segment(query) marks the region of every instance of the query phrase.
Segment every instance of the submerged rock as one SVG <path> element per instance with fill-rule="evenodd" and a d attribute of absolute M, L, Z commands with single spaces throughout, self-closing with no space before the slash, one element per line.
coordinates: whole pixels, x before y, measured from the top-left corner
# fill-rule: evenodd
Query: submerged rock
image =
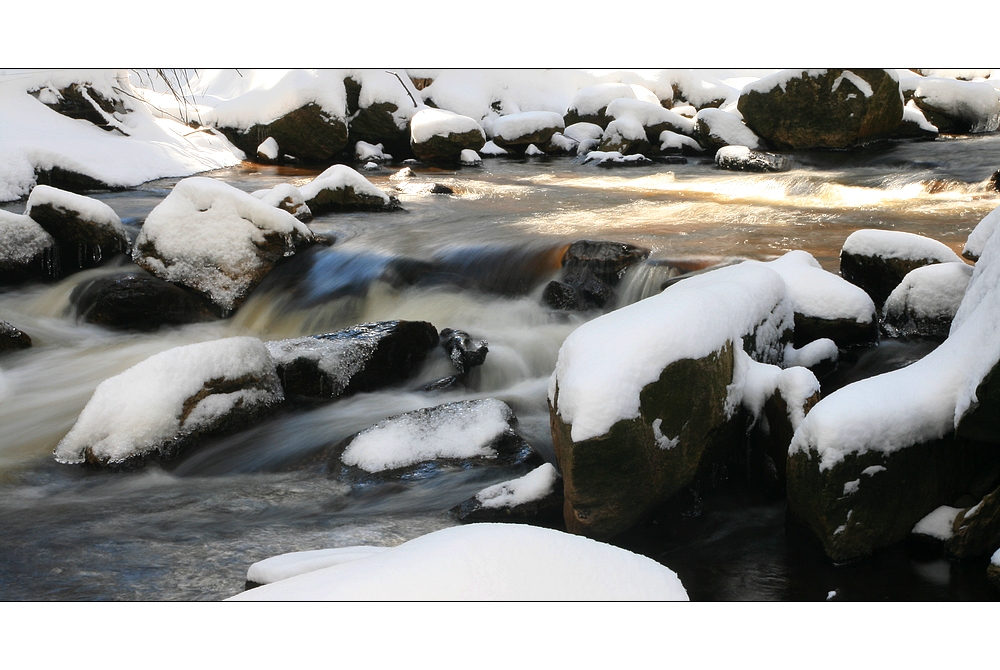
<path fill-rule="evenodd" d="M 6 321 L 0 320 L 0 353 L 8 351 L 30 348 L 32 345 L 32 339 L 26 334 Z"/>
<path fill-rule="evenodd" d="M 718 150 L 715 157 L 716 165 L 724 169 L 736 171 L 765 172 L 783 172 L 791 169 L 791 162 L 786 157 L 766 152 L 755 151 L 743 146 L 725 146 Z"/>
<path fill-rule="evenodd" d="M 136 241 L 132 258 L 139 266 L 166 281 L 183 285 L 207 297 L 222 315 L 227 315 L 240 306 L 250 292 L 281 259 L 295 253 L 296 247 L 314 240 L 312 233 L 289 213 L 267 205 L 251 195 L 217 180 L 201 177 L 192 177 L 180 181 L 171 192 L 148 216 Z"/>
<path fill-rule="evenodd" d="M 562 479 L 552 464 L 545 463 L 524 476 L 488 487 L 449 510 L 462 523 L 481 522 L 555 522 L 561 519 L 563 504 Z"/>
<path fill-rule="evenodd" d="M 438 333 L 430 323 L 418 321 L 388 321 L 361 324 L 332 333 L 270 342 L 266 345 L 277 362 L 277 372 L 288 396 L 321 399 L 331 399 L 360 392 L 369 392 L 406 380 L 417 371 L 431 349 L 438 344 Z"/>
<path fill-rule="evenodd" d="M 517 419 L 506 404 L 495 399 L 461 401 L 417 410 L 388 418 L 349 438 L 334 448 L 330 462 L 331 471 L 341 478 L 359 482 L 384 480 L 388 478 L 423 476 L 442 466 L 511 465 L 538 462 L 541 458 L 512 428 Z"/>
<path fill-rule="evenodd" d="M 840 257 L 840 272 L 845 279 L 865 290 L 872 299 L 877 308 L 881 309 L 889 295 L 902 281 L 907 274 L 916 268 L 937 263 L 962 262 L 960 258 L 947 246 L 935 240 L 918 235 L 899 231 L 871 229 L 864 229 L 853 232 L 844 243 Z"/>
<path fill-rule="evenodd" d="M 25 214 L 49 233 L 55 241 L 59 253 L 61 271 L 67 273 L 73 270 L 94 267 L 119 252 L 127 253 L 130 248 L 129 238 L 116 213 L 106 204 L 98 200 L 47 186 L 35 186 L 28 198 Z"/>
<path fill-rule="evenodd" d="M 248 155 L 255 155 L 258 146 L 268 138 L 273 138 L 284 153 L 309 162 L 322 162 L 334 159 L 348 144 L 348 128 L 346 122 L 314 103 L 309 103 L 265 124 L 257 124 L 245 129 L 226 127 L 218 128 L 227 138 Z"/>
<path fill-rule="evenodd" d="M 193 291 L 161 279 L 136 267 L 118 274 L 104 276 L 78 284 L 71 294 L 70 299 L 78 318 L 88 323 L 116 328 L 149 331 L 167 325 L 179 325 L 211 320 L 214 316 L 212 308 L 203 297 Z"/>
<path fill-rule="evenodd" d="M 816 70 L 785 70 L 758 80 L 743 89 L 736 107 L 747 125 L 758 135 L 779 150 L 824 149 L 847 149 L 890 137 L 899 125 L 903 115 L 903 101 L 898 78 L 894 71 L 877 69 L 820 69 Z"/>
<path fill-rule="evenodd" d="M 151 459 L 168 460 L 191 448 L 209 436 L 227 434 L 252 426 L 282 403 L 284 397 L 273 361 L 262 341 L 249 337 L 236 337 L 173 348 L 155 355 L 98 385 L 73 427 L 55 448 L 55 459 L 61 463 L 123 468 L 141 465 Z"/>

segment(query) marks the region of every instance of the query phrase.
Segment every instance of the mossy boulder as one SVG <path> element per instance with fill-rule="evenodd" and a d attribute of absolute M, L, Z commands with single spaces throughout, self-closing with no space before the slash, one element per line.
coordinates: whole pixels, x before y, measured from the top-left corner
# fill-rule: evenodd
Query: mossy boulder
<path fill-rule="evenodd" d="M 348 128 L 345 121 L 325 110 L 317 103 L 309 103 L 268 123 L 254 125 L 245 129 L 225 127 L 219 128 L 229 140 L 249 155 L 255 155 L 258 146 L 269 137 L 274 138 L 283 153 L 308 162 L 326 162 L 337 156 L 348 145 Z"/>
<path fill-rule="evenodd" d="M 861 288 L 870 296 L 880 310 L 892 292 L 903 280 L 907 274 L 915 269 L 940 262 L 939 260 L 931 258 L 911 258 L 876 255 L 856 254 L 842 249 L 840 257 L 840 273 L 843 278 Z"/>
<path fill-rule="evenodd" d="M 1000 544 L 1000 489 L 994 489 L 977 504 L 959 511 L 953 523 L 953 535 L 945 541 L 945 551 L 951 556 L 958 558 L 976 557 L 991 554 Z"/>
<path fill-rule="evenodd" d="M 876 343 L 879 337 L 879 322 L 874 318 L 868 322 L 860 322 L 852 318 L 828 319 L 796 313 L 794 317 L 794 331 L 793 344 L 797 349 L 817 339 L 826 338 L 833 340 L 840 347 L 845 347 L 857 345 L 870 345 Z"/>
<path fill-rule="evenodd" d="M 425 163 L 453 165 L 459 163 L 462 151 L 468 149 L 475 151 L 482 149 L 486 142 L 481 130 L 471 130 L 464 132 L 432 136 L 423 142 L 411 142 L 411 149 L 416 158 Z"/>
<path fill-rule="evenodd" d="M 571 425 L 564 422 L 558 412 L 550 405 L 550 422 L 555 450 L 564 480 L 564 516 L 568 531 L 600 539 L 613 537 L 636 524 L 650 508 L 665 501 L 689 485 L 725 433 L 729 422 L 725 409 L 728 385 L 732 382 L 734 354 L 732 344 L 728 342 L 721 350 L 700 359 L 682 359 L 667 366 L 656 381 L 644 387 L 640 393 L 640 417 L 616 422 L 606 434 L 576 443 L 571 436 Z"/>
<path fill-rule="evenodd" d="M 903 117 L 903 101 L 896 73 L 880 69 L 828 69 L 824 70 L 786 70 L 764 78 L 745 88 L 738 101 L 737 108 L 750 128 L 774 147 L 781 150 L 822 149 L 849 149 L 892 136 Z"/>
<path fill-rule="evenodd" d="M 864 557 L 907 537 L 916 523 L 939 506 L 950 504 L 967 494 L 980 498 L 992 488 L 1000 475 L 1000 457 L 995 446 L 953 436 L 916 444 L 887 453 L 879 451 L 845 454 L 843 459 L 828 469 L 820 469 L 820 456 L 811 450 L 798 450 L 788 456 L 787 495 L 789 512 L 811 530 L 821 542 L 827 555 L 837 563 Z"/>
<path fill-rule="evenodd" d="M 55 241 L 59 256 L 60 272 L 66 273 L 99 265 L 118 253 L 127 253 L 131 246 L 130 240 L 116 213 L 106 204 L 98 200 L 40 184 L 34 188 L 28 198 L 25 214 L 50 234 Z"/>

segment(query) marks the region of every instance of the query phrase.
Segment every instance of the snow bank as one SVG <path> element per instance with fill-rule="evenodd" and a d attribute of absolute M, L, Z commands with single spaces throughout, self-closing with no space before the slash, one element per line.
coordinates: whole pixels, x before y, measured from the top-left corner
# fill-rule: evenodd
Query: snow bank
<path fill-rule="evenodd" d="M 184 284 L 204 293 L 225 310 L 233 309 L 237 300 L 255 283 L 254 274 L 263 271 L 268 265 L 258 255 L 258 246 L 266 243 L 266 235 L 277 235 L 283 238 L 287 254 L 293 249 L 296 238 L 312 239 L 311 231 L 287 212 L 270 206 L 253 196 L 223 182 L 203 177 L 192 177 L 180 181 L 166 198 L 150 212 L 136 241 L 132 259 L 164 280 Z"/>
<path fill-rule="evenodd" d="M 362 175 L 347 165 L 334 165 L 328 168 L 306 185 L 300 187 L 299 190 L 303 198 L 307 201 L 314 200 L 322 190 L 329 190 L 334 191 L 349 188 L 353 189 L 355 193 L 380 199 L 387 205 L 390 201 L 389 196 L 375 186 Z"/>
<path fill-rule="evenodd" d="M 925 535 L 944 541 L 951 539 L 954 535 L 953 524 L 958 515 L 964 509 L 948 506 L 941 506 L 919 521 L 914 527 L 912 532 L 916 534 Z"/>
<path fill-rule="evenodd" d="M 28 216 L 14 214 L 4 210 L 0 210 L 0 270 L 5 265 L 14 265 L 27 263 L 47 248 L 51 247 L 55 242 L 51 235 Z"/>
<path fill-rule="evenodd" d="M 596 115 L 613 101 L 622 98 L 635 99 L 635 93 L 629 85 L 618 83 L 602 83 L 583 88 L 576 92 L 569 105 L 569 109 L 580 115 Z"/>
<path fill-rule="evenodd" d="M 1000 206 L 986 215 L 977 225 L 969 235 L 963 250 L 963 255 L 974 259 L 980 256 L 987 241 L 992 235 L 998 223 L 1000 223 Z"/>
<path fill-rule="evenodd" d="M 70 432 L 60 441 L 55 450 L 55 459 L 62 463 L 82 463 L 88 451 L 101 462 L 122 462 L 132 457 L 145 455 L 178 438 L 206 429 L 235 408 L 274 405 L 284 399 L 273 361 L 262 341 L 251 337 L 235 337 L 173 348 L 155 355 L 98 385 Z M 224 393 L 219 387 L 248 376 L 261 381 L 240 383 L 238 388 Z M 210 392 L 192 405 L 190 401 L 206 391 Z"/>
<path fill-rule="evenodd" d="M 55 91 L 77 83 L 86 83 L 110 99 L 119 98 L 112 88 L 117 87 L 142 98 L 143 92 L 132 87 L 124 71 L 106 70 L 2 70 L 0 74 L 0 181 L 0 201 L 16 200 L 27 195 L 36 183 L 35 172 L 58 168 L 82 174 L 114 187 L 130 187 L 158 178 L 189 175 L 198 172 L 232 166 L 240 162 L 242 153 L 214 131 L 196 132 L 185 124 L 170 118 L 157 118 L 143 103 L 122 97 L 128 113 L 109 115 L 121 130 L 108 132 L 88 122 L 67 117 L 49 108 L 28 92 L 41 89 L 54 99 Z"/>
<path fill-rule="evenodd" d="M 549 529 L 515 524 L 473 524 L 436 531 L 375 555 L 266 585 L 234 596 L 231 600 L 688 600 L 687 594 L 675 573 L 651 559 L 593 540 Z"/>
<path fill-rule="evenodd" d="M 483 508 L 497 509 L 505 507 L 513 507 L 545 498 L 553 492 L 559 479 L 558 473 L 553 465 L 549 463 L 545 463 L 522 477 L 488 487 L 477 493 L 475 497 Z"/>
<path fill-rule="evenodd" d="M 486 135 L 479 123 L 472 118 L 442 109 L 425 108 L 421 110 L 414 115 L 411 122 L 411 140 L 415 143 L 424 143 L 436 136 L 446 137 L 451 134 L 459 134 L 474 131 L 478 131 L 482 136 L 485 143 Z"/>
<path fill-rule="evenodd" d="M 642 388 L 657 380 L 666 366 L 681 359 L 699 359 L 719 350 L 729 341 L 738 347 L 739 339 L 757 329 L 756 346 L 760 359 L 776 344 L 780 332 L 791 326 L 793 315 L 790 303 L 785 298 L 785 282 L 779 274 L 760 263 L 743 263 L 688 278 L 669 287 L 661 293 L 597 318 L 579 327 L 563 342 L 549 386 L 548 399 L 566 424 L 572 424 L 571 437 L 574 443 L 605 434 L 618 421 L 639 416 L 639 394 Z"/>
<path fill-rule="evenodd" d="M 846 239 L 841 252 L 855 255 L 918 261 L 927 259 L 942 263 L 963 262 L 950 248 L 938 241 L 919 235 L 900 231 L 873 229 L 863 229 L 854 232 Z"/>
<path fill-rule="evenodd" d="M 267 584 L 321 569 L 373 556 L 389 549 L 382 547 L 360 545 L 338 548 L 293 552 L 272 557 L 252 564 L 247 572 L 246 581 L 258 584 Z"/>
<path fill-rule="evenodd" d="M 510 432 L 510 422 L 514 416 L 507 404 L 495 399 L 457 402 L 391 417 L 359 433 L 346 448 L 341 457 L 342 462 L 372 473 L 405 467 L 426 461 L 445 458 L 495 458 L 497 453 L 493 446 L 498 439 Z"/>
<path fill-rule="evenodd" d="M 669 124 L 684 133 L 689 134 L 694 132 L 695 122 L 691 119 L 664 108 L 659 103 L 655 103 L 623 98 L 614 100 L 608 104 L 605 114 L 618 120 L 625 119 L 630 119 L 645 127 L 650 127 L 663 124 Z"/>
<path fill-rule="evenodd" d="M 876 313 L 874 303 L 864 290 L 838 276 L 823 269 L 810 253 L 795 249 L 766 265 L 784 278 L 788 298 L 792 304 L 794 312 L 804 316 L 825 319 L 852 319 L 858 323 L 871 323 Z"/>
<path fill-rule="evenodd" d="M 564 123 L 563 118 L 559 113 L 539 111 L 540 112 L 524 112 L 500 117 L 494 120 L 492 126 L 492 137 L 504 137 L 509 141 L 520 137 L 524 137 L 543 130 L 551 128 L 564 129 Z"/>
<path fill-rule="evenodd" d="M 973 267 L 961 262 L 935 264 L 917 268 L 908 273 L 887 299 L 882 309 L 886 316 L 901 315 L 908 312 L 914 317 L 926 319 L 954 318 L 964 296 L 973 272 Z"/>
<path fill-rule="evenodd" d="M 1000 236 L 994 235 L 988 241 L 974 271 L 964 298 L 952 324 L 950 336 L 936 349 L 922 359 L 904 368 L 850 384 L 824 398 L 810 412 L 792 440 L 790 452 L 815 450 L 820 456 L 819 470 L 827 470 L 842 460 L 846 454 L 873 451 L 890 453 L 909 446 L 941 438 L 953 432 L 961 420 L 977 403 L 976 389 L 1000 359 L 1000 340 L 995 336 L 1000 328 L 1000 304 L 997 300 L 997 288 L 1000 284 Z M 918 242 L 918 250 L 924 249 L 924 242 Z"/>

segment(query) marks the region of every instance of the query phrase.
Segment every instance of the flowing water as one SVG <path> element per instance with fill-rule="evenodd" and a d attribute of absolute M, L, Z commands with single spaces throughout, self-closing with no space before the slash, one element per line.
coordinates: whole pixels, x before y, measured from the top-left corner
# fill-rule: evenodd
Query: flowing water
<path fill-rule="evenodd" d="M 1000 135 L 901 144 L 862 154 L 798 154 L 794 171 L 773 175 L 722 172 L 708 160 L 613 170 L 579 164 L 571 159 L 489 159 L 483 167 L 448 171 L 417 168 L 417 181 L 445 183 L 456 195 L 400 194 L 405 212 L 326 215 L 312 222 L 313 229 L 337 237 L 335 246 L 307 250 L 276 269 L 231 319 L 145 333 L 121 333 L 77 322 L 68 300 L 75 285 L 114 270 L 116 263 L 53 283 L 18 287 L 0 293 L 0 316 L 31 335 L 36 347 L 0 358 L 0 599 L 218 599 L 240 592 L 250 563 L 282 552 L 359 544 L 392 545 L 456 523 L 446 511 L 483 487 L 523 473 L 516 468 L 460 468 L 402 482 L 353 489 L 326 476 L 326 448 L 392 414 L 459 399 L 498 397 L 515 409 L 519 432 L 548 460 L 554 460 L 545 396 L 560 345 L 570 331 L 597 314 L 563 314 L 544 308 L 539 299 L 567 244 L 578 239 L 605 239 L 638 244 L 653 250 L 647 262 L 629 269 L 617 291 L 616 307 L 656 294 L 664 280 L 681 273 L 743 258 L 767 260 L 791 249 L 805 249 L 836 273 L 840 246 L 851 231 L 871 226 L 927 234 L 960 252 L 969 231 L 1000 199 L 984 182 L 999 167 Z M 236 335 L 276 339 L 336 330 L 356 323 L 388 319 L 422 319 L 489 341 L 489 355 L 466 389 L 427 394 L 415 391 L 422 383 L 451 373 L 443 353 L 435 354 L 412 383 L 306 410 L 284 411 L 252 430 L 208 442 L 175 463 L 118 474 L 56 464 L 51 455 L 101 381 L 158 352 L 180 345 Z M 905 545 L 851 566 L 832 566 L 806 536 L 786 526 L 783 501 L 729 486 L 679 514 L 664 512 L 617 541 L 676 570 L 694 599 L 824 599 L 830 591 L 853 599 L 992 599 L 977 562 L 953 564 Z M 161 180 L 132 191 L 94 194 L 114 208 L 133 232 L 177 180 Z M 247 191 L 310 180 L 314 171 L 248 165 L 212 174 Z M 863 376 L 893 363 L 874 360 L 848 374 Z M 930 348 L 888 352 L 906 363 Z M 391 169 L 368 176 L 389 191 Z M 24 203 L 8 203 L 4 208 L 20 212 Z"/>

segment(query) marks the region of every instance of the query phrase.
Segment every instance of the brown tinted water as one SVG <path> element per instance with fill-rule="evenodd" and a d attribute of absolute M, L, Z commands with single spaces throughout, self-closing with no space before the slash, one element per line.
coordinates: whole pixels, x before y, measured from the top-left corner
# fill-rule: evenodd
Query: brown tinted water
<path fill-rule="evenodd" d="M 395 485 L 351 490 L 327 477 L 321 455 L 327 447 L 391 414 L 463 398 L 499 397 L 512 406 L 519 418 L 519 432 L 551 461 L 545 393 L 563 339 L 594 314 L 566 316 L 540 306 L 541 289 L 555 275 L 560 250 L 575 239 L 606 239 L 640 244 L 653 250 L 649 262 L 629 270 L 620 288 L 617 307 L 654 294 L 673 266 L 686 271 L 737 258 L 769 259 L 794 248 L 810 251 L 828 270 L 837 271 L 839 250 L 849 232 L 869 226 L 927 234 L 959 252 L 970 229 L 1000 201 L 984 184 L 1000 162 L 1000 135 L 903 144 L 861 154 L 795 154 L 796 170 L 771 176 L 723 172 L 707 161 L 612 170 L 577 164 L 573 159 L 488 160 L 483 167 L 446 171 L 415 168 L 418 180 L 447 184 L 457 195 L 398 195 L 406 210 L 387 214 L 356 213 L 319 217 L 312 227 L 337 237 L 336 245 L 295 257 L 272 274 L 232 319 L 141 334 L 123 334 L 77 322 L 68 305 L 73 286 L 113 269 L 90 270 L 55 284 L 24 286 L 0 293 L 0 317 L 30 333 L 37 347 L 0 358 L 0 599 L 219 599 L 240 591 L 250 563 L 281 552 L 358 544 L 392 545 L 455 523 L 445 511 L 482 488 L 521 472 L 488 468 L 437 472 Z M 308 410 L 280 414 L 254 430 L 211 441 L 174 464 L 125 473 L 102 473 L 56 464 L 50 455 L 101 381 L 170 346 L 244 334 L 269 339 L 324 332 L 361 322 L 396 318 L 428 320 L 439 329 L 460 328 L 490 343 L 490 352 L 471 389 L 426 396 L 413 391 L 421 382 L 449 374 L 444 355 L 433 358 L 414 383 Z M 682 511 L 664 512 L 617 541 L 676 570 L 694 599 L 824 599 L 831 590 L 848 599 L 993 599 L 978 562 L 954 564 L 905 544 L 854 566 L 833 566 L 796 529 L 786 527 L 783 500 L 755 495 L 734 480 Z M 134 232 L 177 179 L 156 181 L 133 191 L 93 194 L 113 207 Z M 315 171 L 248 165 L 212 174 L 247 191 L 310 180 Z M 885 353 L 905 363 L 926 353 L 926 347 Z M 892 364 L 875 360 L 849 374 L 864 376 Z M 391 169 L 367 176 L 388 191 Z M 9 203 L 3 208 L 21 212 L 24 203 Z M 417 272 L 429 260 L 437 271 Z"/>

